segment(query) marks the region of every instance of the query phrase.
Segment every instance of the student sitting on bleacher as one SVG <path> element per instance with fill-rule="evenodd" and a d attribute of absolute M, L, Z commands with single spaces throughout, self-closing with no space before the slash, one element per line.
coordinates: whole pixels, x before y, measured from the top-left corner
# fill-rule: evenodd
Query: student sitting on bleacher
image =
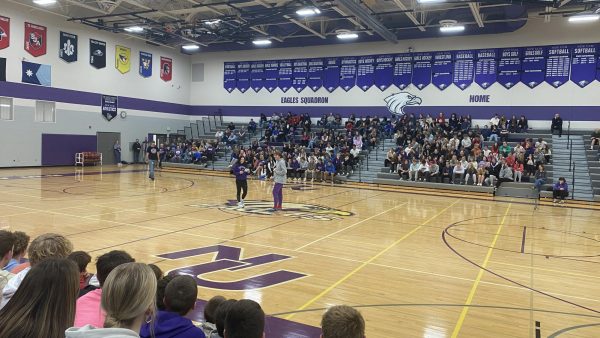
<path fill-rule="evenodd" d="M 560 204 L 564 204 L 564 200 L 568 195 L 568 185 L 564 177 L 560 177 L 557 183 L 554 184 L 553 189 L 553 202 L 555 203 L 559 202 Z"/>

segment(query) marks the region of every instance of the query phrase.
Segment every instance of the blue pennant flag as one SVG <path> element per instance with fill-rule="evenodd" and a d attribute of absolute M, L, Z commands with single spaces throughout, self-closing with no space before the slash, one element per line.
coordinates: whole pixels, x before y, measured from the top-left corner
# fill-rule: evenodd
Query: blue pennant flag
<path fill-rule="evenodd" d="M 51 65 L 46 65 L 22 61 L 22 82 L 27 83 L 46 86 L 51 86 Z"/>

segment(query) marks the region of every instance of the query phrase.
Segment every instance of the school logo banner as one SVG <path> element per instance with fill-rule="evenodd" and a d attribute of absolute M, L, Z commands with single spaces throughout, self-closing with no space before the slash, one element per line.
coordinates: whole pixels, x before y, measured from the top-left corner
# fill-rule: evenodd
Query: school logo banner
<path fill-rule="evenodd" d="M 102 95 L 101 108 L 101 113 L 109 122 L 117 116 L 118 104 L 118 96 Z"/>
<path fill-rule="evenodd" d="M 161 57 L 160 62 L 160 77 L 163 81 L 168 82 L 172 80 L 172 60 L 171 58 Z"/>
<path fill-rule="evenodd" d="M 92 39 L 90 39 L 90 65 L 97 69 L 101 69 L 106 67 L 106 42 L 101 41 Z"/>
<path fill-rule="evenodd" d="M 115 57 L 116 61 L 115 65 L 117 69 L 120 73 L 124 74 L 129 72 L 131 67 L 131 49 L 127 47 L 117 45 L 115 51 Z"/>
<path fill-rule="evenodd" d="M 68 63 L 77 61 L 78 51 L 78 39 L 77 35 L 72 34 L 60 31 L 59 48 L 59 58 Z"/>
<path fill-rule="evenodd" d="M 46 54 L 47 46 L 46 44 L 47 28 L 43 26 L 37 25 L 31 23 L 25 22 L 25 36 L 24 34 L 25 50 L 34 57 L 38 57 Z"/>
<path fill-rule="evenodd" d="M 0 49 L 3 49 L 8 47 L 9 46 L 10 38 L 10 18 L 6 17 L 0 16 Z"/>
<path fill-rule="evenodd" d="M 140 51 L 139 66 L 139 74 L 143 77 L 147 78 L 152 76 L 152 54 L 150 53 Z"/>

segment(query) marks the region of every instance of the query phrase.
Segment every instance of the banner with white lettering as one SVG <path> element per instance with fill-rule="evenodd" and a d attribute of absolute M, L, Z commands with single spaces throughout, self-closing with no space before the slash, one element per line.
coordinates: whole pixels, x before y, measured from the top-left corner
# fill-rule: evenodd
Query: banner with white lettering
<path fill-rule="evenodd" d="M 374 77 L 374 83 L 382 92 L 391 86 L 393 82 L 394 65 L 393 61 L 394 59 L 392 55 L 380 55 L 376 57 L 376 63 Z"/>
<path fill-rule="evenodd" d="M 438 52 L 434 53 L 434 59 L 432 67 L 432 82 L 438 89 L 443 90 L 447 88 L 452 82 L 453 76 L 453 52 L 447 51 L 442 52 Z"/>
<path fill-rule="evenodd" d="M 550 46 L 548 49 L 548 54 L 546 70 L 546 77 L 545 81 L 553 86 L 553 87 L 558 88 L 569 80 L 570 73 L 571 53 L 571 48 L 566 45 L 561 45 L 559 46 Z"/>
<path fill-rule="evenodd" d="M 299 92 L 303 91 L 307 87 L 308 65 L 308 60 L 303 59 L 293 60 L 293 81 L 292 86 Z"/>
<path fill-rule="evenodd" d="M 307 83 L 309 88 L 316 92 L 318 90 L 323 86 L 323 79 L 324 59 L 310 59 L 308 66 L 308 78 Z"/>
<path fill-rule="evenodd" d="M 241 62 L 237 64 L 236 87 L 240 92 L 244 93 L 250 88 L 251 70 L 251 62 Z"/>
<path fill-rule="evenodd" d="M 262 61 L 256 61 L 258 62 L 253 62 L 251 65 L 251 85 L 252 89 L 256 92 L 259 92 L 264 86 L 264 76 L 265 78 L 264 69 L 264 62 Z"/>
<path fill-rule="evenodd" d="M 266 61 L 264 71 L 264 86 L 269 92 L 273 92 L 278 86 L 277 80 L 278 82 L 279 62 L 277 61 Z"/>
<path fill-rule="evenodd" d="M 573 46 L 573 50 L 571 64 L 571 70 L 570 79 L 575 83 L 582 88 L 587 86 L 590 83 L 595 80 L 597 71 L 596 69 L 597 57 L 600 45 L 594 44 L 581 44 Z"/>
<path fill-rule="evenodd" d="M 471 50 L 467 50 L 463 51 L 459 51 L 455 52 L 455 58 L 452 83 L 462 90 L 464 90 L 472 84 L 474 75 L 475 51 Z"/>
<path fill-rule="evenodd" d="M 236 81 L 237 67 L 235 62 L 225 62 L 224 67 L 224 87 L 230 94 L 236 87 Z"/>
<path fill-rule="evenodd" d="M 431 83 L 432 79 L 432 69 L 433 53 L 414 53 L 413 56 L 412 84 L 416 86 L 419 89 L 423 89 Z"/>
<path fill-rule="evenodd" d="M 522 69 L 521 82 L 522 82 L 531 88 L 534 88 L 545 80 L 547 48 L 545 47 L 525 47 L 523 54 Z"/>
<path fill-rule="evenodd" d="M 498 65 L 498 70 L 497 81 L 506 88 L 509 89 L 516 85 L 521 80 L 522 68 L 521 58 L 522 52 L 522 48 L 505 48 L 499 50 L 499 55 L 500 57 Z"/>
<path fill-rule="evenodd" d="M 346 57 L 341 59 L 340 83 L 340 87 L 346 91 L 348 91 L 354 87 L 356 83 L 357 63 L 357 57 Z"/>
<path fill-rule="evenodd" d="M 485 49 L 476 51 L 476 64 L 475 71 L 474 80 L 481 88 L 486 89 L 496 82 L 497 78 L 497 58 L 498 54 L 496 49 Z"/>
<path fill-rule="evenodd" d="M 293 72 L 292 61 L 288 60 L 280 60 L 279 63 L 278 82 L 278 86 L 283 92 L 287 92 L 292 86 L 293 80 L 292 79 Z"/>
<path fill-rule="evenodd" d="M 375 56 L 363 56 L 358 58 L 357 78 L 356 81 L 358 87 L 364 91 L 366 91 L 373 86 L 374 82 L 375 72 Z"/>
<path fill-rule="evenodd" d="M 332 92 L 339 87 L 340 80 L 341 74 L 340 62 L 339 58 L 329 58 L 325 59 L 325 69 L 323 75 L 323 85 L 328 92 Z"/>
<path fill-rule="evenodd" d="M 409 86 L 413 78 L 413 56 L 410 54 L 398 54 L 394 56 L 394 61 L 393 84 L 397 87 L 402 90 Z M 423 70 L 422 74 L 423 76 L 423 87 L 418 87 L 421 89 L 428 85 L 431 79 L 431 63 L 427 61 L 421 61 L 423 68 L 419 70 Z M 427 78 L 430 80 L 427 83 Z M 421 60 L 425 60 L 422 57 Z M 429 69 L 427 72 L 427 67 Z"/>

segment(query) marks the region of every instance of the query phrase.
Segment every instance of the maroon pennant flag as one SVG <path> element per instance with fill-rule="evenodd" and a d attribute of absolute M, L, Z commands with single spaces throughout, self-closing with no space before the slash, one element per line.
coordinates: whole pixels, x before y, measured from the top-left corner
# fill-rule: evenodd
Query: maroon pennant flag
<path fill-rule="evenodd" d="M 0 49 L 3 49 L 8 47 L 9 46 L 10 38 L 10 18 L 2 16 L 0 16 Z"/>
<path fill-rule="evenodd" d="M 163 81 L 168 82 L 172 80 L 172 69 L 173 71 L 172 63 L 173 63 L 171 58 L 161 57 L 160 60 L 160 77 Z"/>
<path fill-rule="evenodd" d="M 46 54 L 47 47 L 46 35 L 47 37 L 47 28 L 43 26 L 25 22 L 25 34 L 24 38 L 25 46 L 25 50 L 33 56 L 38 57 Z"/>

